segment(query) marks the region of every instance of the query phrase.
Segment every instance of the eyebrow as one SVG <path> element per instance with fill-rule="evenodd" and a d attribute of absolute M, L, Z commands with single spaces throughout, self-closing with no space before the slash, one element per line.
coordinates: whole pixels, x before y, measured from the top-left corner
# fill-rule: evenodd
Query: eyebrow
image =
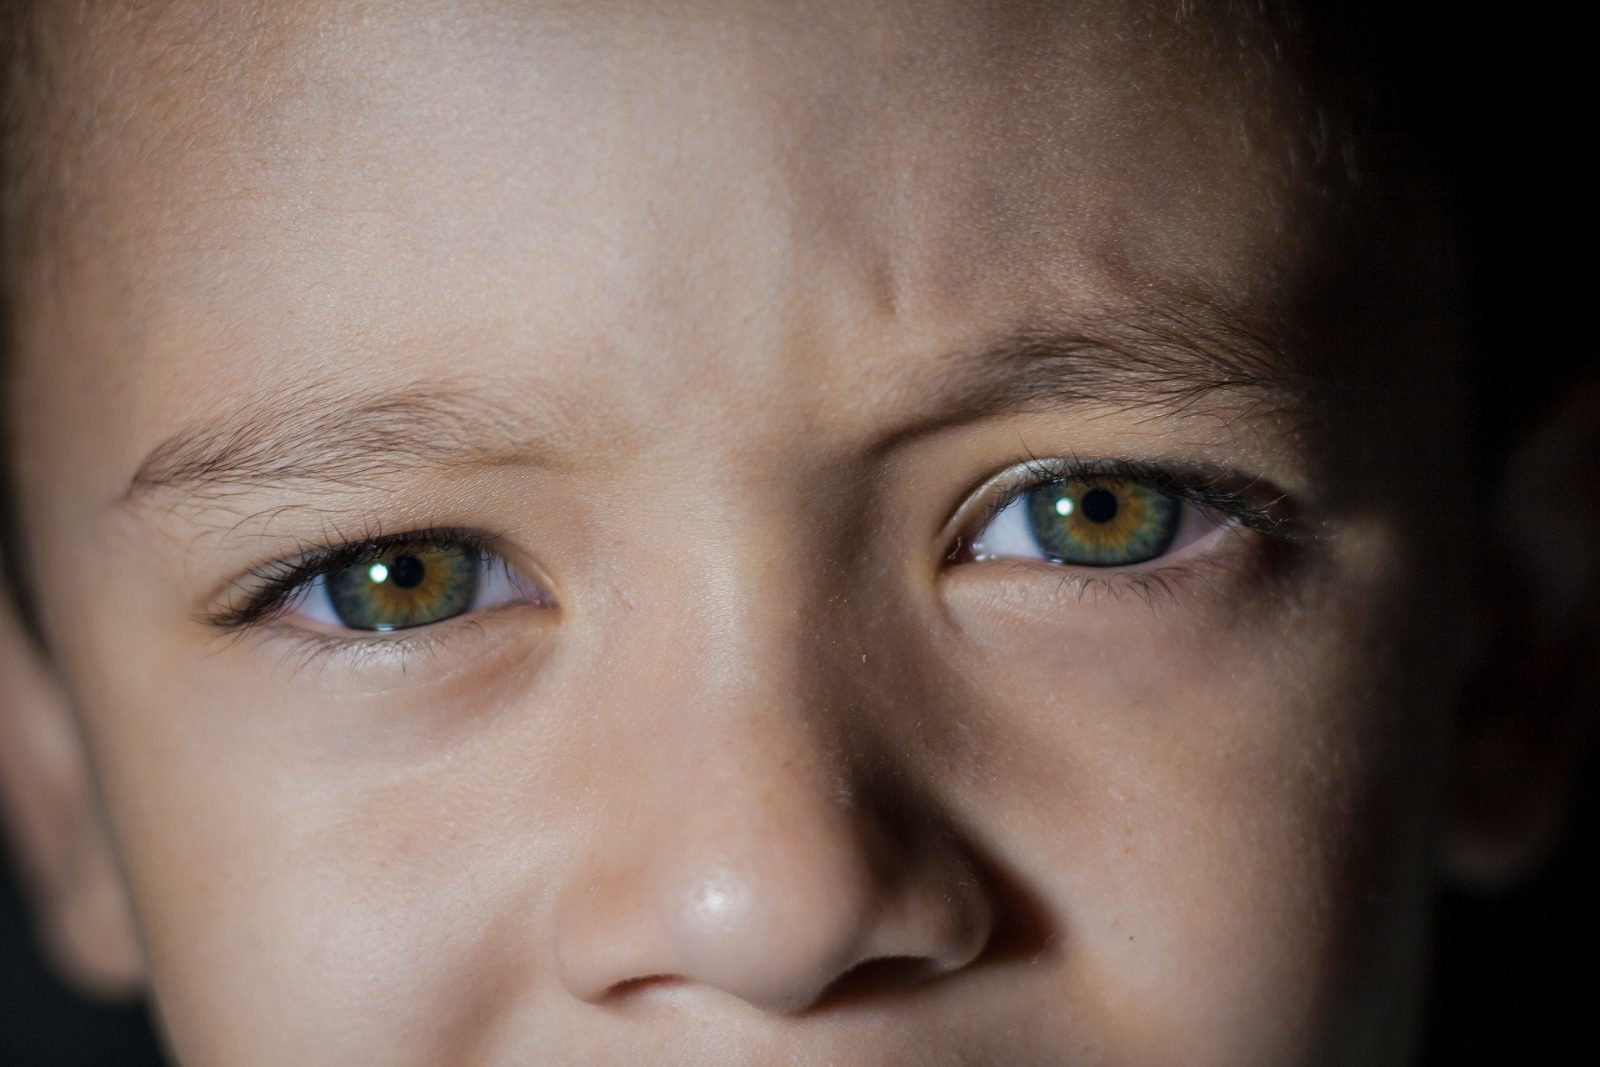
<path fill-rule="evenodd" d="M 492 398 L 488 390 L 416 382 L 369 393 L 302 385 L 272 391 L 219 418 L 207 420 L 168 437 L 142 460 L 120 500 L 129 504 L 163 489 L 200 495 L 234 487 L 256 487 L 313 481 L 334 485 L 358 485 L 384 475 L 427 469 L 437 471 L 537 463 L 560 467 L 564 438 L 572 436 L 568 422 L 535 402 Z"/>
<path fill-rule="evenodd" d="M 992 414 L 1089 404 L 1125 408 L 1148 408 L 1166 416 L 1197 415 L 1233 420 L 1247 414 L 1259 417 L 1305 407 L 1311 394 L 1312 377 L 1300 356 L 1305 346 L 1279 323 L 1234 315 L 1213 304 L 1172 304 L 1063 324 L 1042 322 L 1020 328 L 972 352 L 955 358 L 926 418 L 906 432 L 913 435 Z"/>
<path fill-rule="evenodd" d="M 153 449 L 139 465 L 121 499 L 125 505 L 163 490 L 198 495 L 225 493 L 229 488 L 300 484 L 359 485 L 378 477 L 425 470 L 437 472 L 515 465 L 561 466 L 579 438 L 569 420 L 524 397 L 491 399 L 486 391 L 417 382 L 370 393 L 299 387 L 271 392 L 226 415 L 178 432 Z M 1091 403 L 1229 418 L 1250 411 L 1280 411 L 1302 402 L 1306 390 L 1287 346 L 1277 333 L 1215 312 L 1169 307 L 1060 327 L 1046 322 L 1025 326 L 936 364 L 937 386 L 916 405 L 920 413 L 883 438 L 893 444 L 986 416 Z"/>

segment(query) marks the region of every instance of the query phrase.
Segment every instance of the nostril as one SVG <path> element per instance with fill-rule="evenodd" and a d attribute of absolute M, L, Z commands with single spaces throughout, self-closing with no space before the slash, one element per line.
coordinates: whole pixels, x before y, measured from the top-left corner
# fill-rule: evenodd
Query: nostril
<path fill-rule="evenodd" d="M 843 1003 L 868 999 L 877 995 L 899 991 L 933 980 L 948 970 L 935 961 L 924 957 L 910 956 L 886 956 L 864 960 L 839 976 L 817 1000 L 817 1004 L 837 1005 Z"/>
<path fill-rule="evenodd" d="M 661 973 L 636 977 L 617 982 L 605 991 L 606 999 L 625 998 L 635 994 L 646 993 L 663 988 L 668 988 L 681 984 L 685 981 L 681 976 L 667 973 Z"/>

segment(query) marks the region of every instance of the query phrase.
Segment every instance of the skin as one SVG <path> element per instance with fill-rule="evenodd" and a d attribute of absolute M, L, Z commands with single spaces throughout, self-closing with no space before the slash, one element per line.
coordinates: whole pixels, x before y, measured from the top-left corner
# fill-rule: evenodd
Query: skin
<path fill-rule="evenodd" d="M 29 682 L 70 710 L 54 808 L 11 778 L 12 808 L 69 963 L 93 982 L 146 988 L 182 1064 L 1036 1064 L 1236 1067 L 1408 1061 L 1446 796 L 1446 751 L 1468 646 L 1461 596 L 1439 592 L 1464 559 L 1432 533 L 1466 512 L 1421 436 L 1357 468 L 1327 464 L 1343 442 L 1444 424 L 1421 408 L 1312 421 L 1287 384 L 1318 352 L 1272 354 L 1284 401 L 1222 387 L 1180 410 L 1152 386 L 944 419 L 928 415 L 969 352 L 1040 321 L 1071 325 L 1174 304 L 1296 326 L 1331 254 L 1292 80 L 1262 60 L 1212 57 L 1218 25 L 1084 6 L 831 4 L 801 17 L 779 5 L 483 5 L 343 12 L 296 4 L 160 9 L 140 30 L 92 25 L 63 54 L 63 80 L 94 115 L 72 207 L 17 319 L 10 415 L 25 546 L 49 654 Z M 1219 527 L 1159 561 L 1116 572 L 949 555 L 981 515 L 986 482 L 1031 456 L 1218 464 L 1260 480 L 1297 511 L 1297 539 Z M 484 530 L 539 598 L 354 645 L 293 615 L 232 636 L 205 620 L 236 582 L 274 560 L 346 538 L 443 526 Z M 495 457 L 444 469 L 396 465 L 128 490 L 150 455 L 183 433 L 375 390 L 472 397 Z M 1351 366 L 1397 338 L 1352 327 Z"/>

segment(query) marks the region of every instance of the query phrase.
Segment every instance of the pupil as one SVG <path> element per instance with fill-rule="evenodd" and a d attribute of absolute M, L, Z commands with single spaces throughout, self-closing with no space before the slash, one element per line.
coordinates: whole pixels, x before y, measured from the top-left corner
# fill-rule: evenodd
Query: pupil
<path fill-rule="evenodd" d="M 1105 488 L 1094 488 L 1085 493 L 1081 499 L 1080 504 L 1083 516 L 1092 522 L 1101 524 L 1109 522 L 1117 515 L 1118 506 L 1115 494 Z"/>
<path fill-rule="evenodd" d="M 388 579 L 397 586 L 404 589 L 416 588 L 425 578 L 425 565 L 413 555 L 399 555 L 389 562 Z"/>

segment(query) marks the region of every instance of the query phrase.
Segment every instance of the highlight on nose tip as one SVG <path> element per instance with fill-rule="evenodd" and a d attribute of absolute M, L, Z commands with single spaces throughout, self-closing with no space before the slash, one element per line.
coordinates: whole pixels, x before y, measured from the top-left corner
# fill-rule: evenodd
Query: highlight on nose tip
<path fill-rule="evenodd" d="M 848 1000 L 901 993 L 965 968 L 982 954 L 994 923 L 990 899 L 957 856 L 928 856 L 888 884 L 870 879 L 865 866 L 851 872 L 772 870 L 770 878 L 725 867 L 670 888 L 640 882 L 620 892 L 629 899 L 619 910 L 604 914 L 605 901 L 621 904 L 616 894 L 600 891 L 585 892 L 559 935 L 558 962 L 563 982 L 575 997 L 596 1004 L 619 1005 L 649 997 L 711 991 L 727 994 L 769 1013 L 793 1014 Z"/>

